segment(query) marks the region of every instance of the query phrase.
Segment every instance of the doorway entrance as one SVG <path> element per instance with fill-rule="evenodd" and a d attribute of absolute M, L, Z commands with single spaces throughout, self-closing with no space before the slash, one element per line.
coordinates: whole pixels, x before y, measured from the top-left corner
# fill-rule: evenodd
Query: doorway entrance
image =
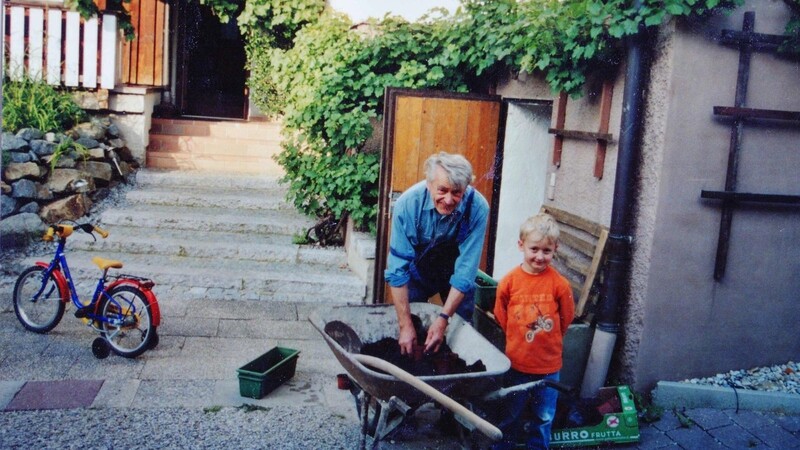
<path fill-rule="evenodd" d="M 384 130 L 384 146 L 381 165 L 378 230 L 373 303 L 382 303 L 390 299 L 390 291 L 384 282 L 383 275 L 389 250 L 389 241 L 391 229 L 391 211 L 394 200 L 403 192 L 417 182 L 425 178 L 423 168 L 424 162 L 431 154 L 441 151 L 462 154 L 471 162 L 475 178 L 473 185 L 489 202 L 490 207 L 494 209 L 494 192 L 498 181 L 496 175 L 502 156 L 502 148 L 498 147 L 499 133 L 501 129 L 502 103 L 498 96 L 396 88 L 387 88 L 385 96 L 384 119 L 386 124 Z M 490 216 L 480 267 L 485 270 L 492 265 L 493 212 Z"/>
<path fill-rule="evenodd" d="M 547 132 L 551 122 L 552 102 L 546 101 L 516 100 L 505 100 L 507 107 L 506 121 L 503 148 L 502 183 L 499 194 L 498 214 L 494 252 L 495 257 L 492 275 L 495 279 L 499 279 L 520 262 L 521 256 L 517 247 L 520 226 L 524 220 L 538 212 L 545 201 L 550 150 L 553 144 L 553 136 Z"/>
<path fill-rule="evenodd" d="M 209 7 L 193 1 L 179 0 L 178 5 L 177 24 L 178 34 L 177 57 L 177 77 L 176 102 L 181 116 L 212 118 L 247 119 L 247 103 L 246 85 L 247 73 L 245 69 L 246 57 L 243 38 L 240 33 L 235 19 L 223 24 L 214 16 Z"/>

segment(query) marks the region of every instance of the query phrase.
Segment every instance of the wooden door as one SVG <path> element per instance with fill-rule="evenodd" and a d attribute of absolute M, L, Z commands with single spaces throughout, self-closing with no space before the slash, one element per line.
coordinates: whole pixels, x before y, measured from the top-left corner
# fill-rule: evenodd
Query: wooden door
<path fill-rule="evenodd" d="M 501 119 L 503 106 L 499 96 L 491 96 L 434 91 L 387 88 L 385 95 L 383 153 L 381 163 L 377 245 L 373 303 L 383 303 L 387 298 L 388 290 L 383 278 L 386 262 L 391 224 L 391 201 L 414 184 L 424 178 L 423 164 L 430 155 L 441 151 L 463 154 L 472 164 L 475 177 L 473 185 L 489 202 L 491 209 L 480 269 L 486 270 L 491 268 L 494 230 L 496 226 L 496 201 L 494 193 L 498 186 L 502 159 L 500 145 Z"/>

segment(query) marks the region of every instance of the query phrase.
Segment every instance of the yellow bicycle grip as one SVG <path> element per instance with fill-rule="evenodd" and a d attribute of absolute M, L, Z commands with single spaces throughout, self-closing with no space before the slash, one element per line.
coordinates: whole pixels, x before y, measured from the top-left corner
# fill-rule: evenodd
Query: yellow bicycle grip
<path fill-rule="evenodd" d="M 93 229 L 104 238 L 107 238 L 109 234 L 109 232 L 100 228 L 99 226 L 93 225 Z"/>
<path fill-rule="evenodd" d="M 54 235 L 55 230 L 51 225 L 47 230 L 42 239 L 46 242 L 50 242 L 53 241 Z"/>

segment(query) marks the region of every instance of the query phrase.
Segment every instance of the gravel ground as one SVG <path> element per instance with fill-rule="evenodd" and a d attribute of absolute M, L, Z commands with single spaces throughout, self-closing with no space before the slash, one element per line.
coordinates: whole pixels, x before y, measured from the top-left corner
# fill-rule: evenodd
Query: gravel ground
<path fill-rule="evenodd" d="M 746 370 L 735 370 L 713 376 L 700 379 L 696 378 L 683 381 L 694 384 L 710 385 L 771 392 L 782 392 L 794 394 L 800 394 L 800 364 L 791 361 L 785 364 L 753 368 Z"/>
<path fill-rule="evenodd" d="M 357 448 L 360 437 L 357 425 L 341 417 L 313 414 L 308 409 L 284 407 L 249 411 L 241 408 L 223 408 L 217 411 L 205 411 L 201 409 L 172 408 L 154 409 L 91 409 L 3 412 L 0 416 L 0 449 L 117 449 L 139 448 L 160 449 L 237 449 L 252 448 L 309 449 L 313 448 L 340 449 Z"/>

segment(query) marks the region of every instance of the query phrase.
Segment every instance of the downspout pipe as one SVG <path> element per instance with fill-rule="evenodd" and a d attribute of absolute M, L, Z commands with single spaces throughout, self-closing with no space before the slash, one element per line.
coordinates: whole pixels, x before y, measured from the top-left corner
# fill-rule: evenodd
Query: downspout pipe
<path fill-rule="evenodd" d="M 639 32 L 626 41 L 627 59 L 615 183 L 607 250 L 606 279 L 596 315 L 595 331 L 581 389 L 581 398 L 595 397 L 600 388 L 604 386 L 620 326 L 621 308 L 626 295 L 630 269 L 634 210 L 637 178 L 641 149 L 641 134 L 643 123 L 644 94 L 649 66 L 649 57 L 644 27 L 640 26 Z M 635 0 L 632 5 L 638 10 L 642 7 L 643 1 Z"/>

